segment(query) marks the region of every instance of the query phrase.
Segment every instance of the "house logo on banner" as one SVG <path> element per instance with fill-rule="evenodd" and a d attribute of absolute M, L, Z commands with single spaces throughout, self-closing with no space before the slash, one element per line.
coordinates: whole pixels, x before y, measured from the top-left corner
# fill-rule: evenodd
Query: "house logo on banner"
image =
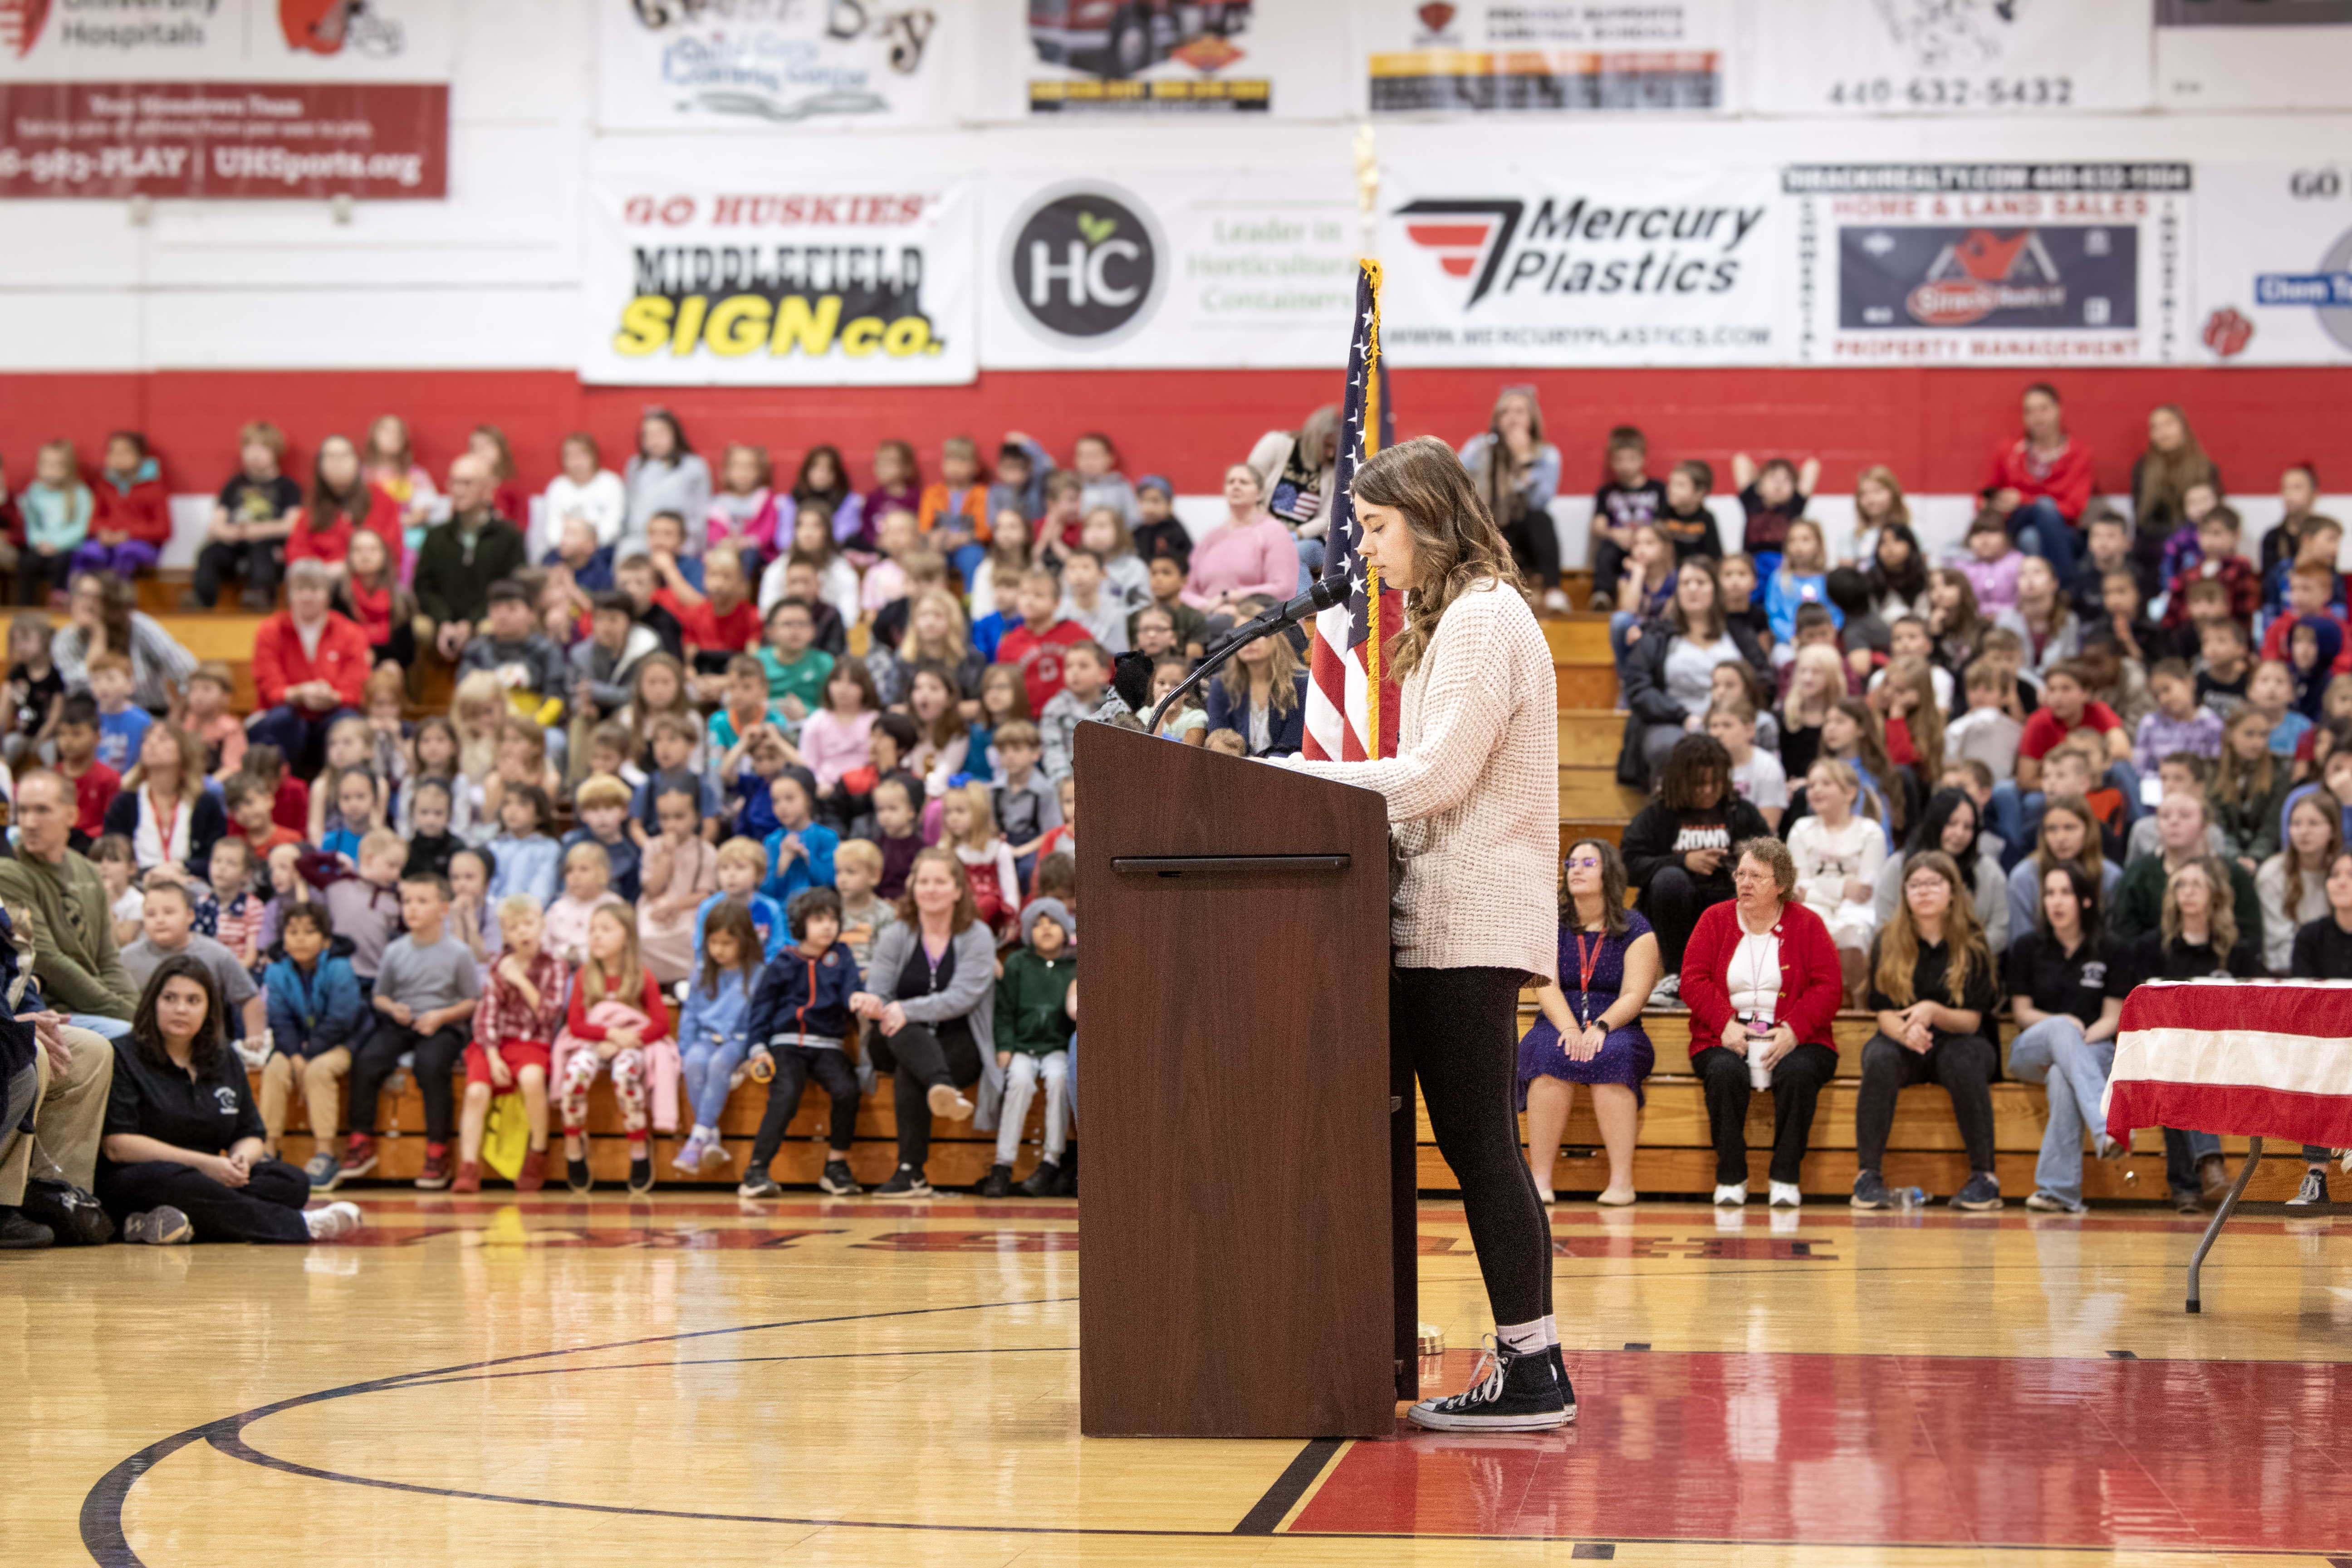
<path fill-rule="evenodd" d="M 2172 358 L 2186 324 L 2184 235 L 2189 173 L 2187 165 L 2020 165 L 1799 166 L 1784 172 L 1785 190 L 1802 199 L 1799 216 L 1803 329 L 1800 358 L 1869 362 L 1990 362 L 2148 361 Z"/>
<path fill-rule="evenodd" d="M 1789 357 L 1782 325 L 1793 248 L 1771 171 L 1622 167 L 1562 187 L 1538 169 L 1510 170 L 1483 190 L 1454 193 L 1460 165 L 1391 164 L 1386 183 L 1410 197 L 1388 211 L 1382 253 L 1391 256 L 1383 337 L 1401 361 L 1429 365 L 1772 363 Z"/>
<path fill-rule="evenodd" d="M 969 189 L 836 192 L 662 191 L 640 186 L 599 191 L 592 210 L 584 260 L 583 379 L 593 382 L 769 384 L 933 384 L 971 380 L 974 351 L 970 258 L 973 206 Z"/>
<path fill-rule="evenodd" d="M 845 119 L 917 121 L 942 119 L 940 71 L 924 68 L 940 52 L 932 47 L 939 16 L 927 6 L 892 6 L 877 0 L 599 0 L 604 11 L 600 85 L 604 124 L 647 129 L 694 120 L 750 125 L 820 123 Z"/>
<path fill-rule="evenodd" d="M 1034 334 L 1056 345 L 1079 348 L 1107 347 L 1130 336 L 1149 321 L 1166 289 L 1166 246 L 1149 210 L 1139 198 L 1097 183 L 1083 183 L 1053 187 L 1034 196 L 1009 225 L 1001 275 L 1015 316 Z"/>

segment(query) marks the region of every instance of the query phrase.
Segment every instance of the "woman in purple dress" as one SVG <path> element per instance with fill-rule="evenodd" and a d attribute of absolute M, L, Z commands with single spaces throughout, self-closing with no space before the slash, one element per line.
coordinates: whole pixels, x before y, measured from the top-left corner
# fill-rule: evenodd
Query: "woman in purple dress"
<path fill-rule="evenodd" d="M 1655 1053 L 1639 1020 L 1662 968 L 1657 941 L 1643 915 L 1626 908 L 1627 871 L 1616 845 L 1587 838 L 1569 849 L 1559 937 L 1559 982 L 1537 991 L 1542 1016 L 1521 1040 L 1517 1062 L 1521 1108 L 1527 1112 L 1529 1169 L 1546 1204 L 1553 1201 L 1553 1168 L 1579 1083 L 1589 1086 L 1610 1165 L 1610 1182 L 1597 1200 L 1606 1206 L 1633 1203 L 1633 1167 L 1643 1083 L 1653 1070 Z"/>

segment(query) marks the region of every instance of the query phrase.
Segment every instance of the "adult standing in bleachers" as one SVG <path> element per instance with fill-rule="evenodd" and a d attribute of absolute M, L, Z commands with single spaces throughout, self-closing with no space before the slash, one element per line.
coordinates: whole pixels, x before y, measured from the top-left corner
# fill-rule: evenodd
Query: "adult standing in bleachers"
<path fill-rule="evenodd" d="M 131 703 L 153 715 L 166 712 L 194 674 L 197 661 L 152 618 L 134 609 L 134 589 L 130 580 L 105 571 L 79 572 L 70 580 L 67 625 L 59 628 L 51 641 L 51 658 L 68 692 L 89 690 L 88 661 L 104 652 L 124 653 L 131 660 L 132 677 Z"/>
<path fill-rule="evenodd" d="M 1547 613 L 1565 614 L 1570 607 L 1561 586 L 1558 537 L 1548 508 L 1559 490 L 1561 460 L 1558 447 L 1544 440 L 1544 423 L 1534 387 L 1528 384 L 1503 388 L 1493 408 L 1488 428 L 1462 445 L 1460 456 L 1523 577 L 1532 583 Z"/>
<path fill-rule="evenodd" d="M 709 510 L 713 482 L 707 461 L 694 452 L 677 417 L 666 408 L 652 405 L 641 416 L 636 451 L 625 465 L 623 478 L 626 502 L 625 518 L 615 559 L 646 550 L 648 521 L 657 513 L 670 512 L 698 523 Z M 680 553 L 699 557 L 706 530 L 697 525 L 685 529 Z"/>
<path fill-rule="evenodd" d="M 373 654 L 365 632 L 356 622 L 328 608 L 334 577 L 325 561 L 305 557 L 289 565 L 287 579 L 288 608 L 269 615 L 256 632 L 252 663 L 255 689 L 262 712 L 247 725 L 248 741 L 276 745 L 298 775 L 310 778 L 324 761 L 326 732 L 337 719 L 359 713 Z"/>
<path fill-rule="evenodd" d="M 1797 870 L 1788 846 L 1767 833 L 1740 841 L 1734 871 L 1735 900 L 1710 906 L 1701 916 L 1685 957 L 1682 998 L 1690 1010 L 1692 1070 L 1701 1078 L 1717 1158 L 1715 1202 L 1729 1207 L 1745 1205 L 1748 1184 L 1747 1122 L 1756 1068 L 1762 1067 L 1775 1099 L 1775 1131 L 1769 1173 L 1770 1205 L 1792 1208 L 1801 1204 L 1801 1175 L 1820 1092 L 1837 1071 L 1832 1025 L 1844 991 L 1837 949 L 1822 919 L 1794 898 Z"/>
<path fill-rule="evenodd" d="M 446 523 L 428 530 L 418 551 L 413 588 L 421 612 L 434 622 L 435 645 L 444 659 L 455 664 L 488 609 L 489 584 L 511 576 L 527 566 L 525 538 L 512 521 L 499 517 L 492 503 L 496 481 L 488 464 L 470 453 L 453 461 L 449 472 L 450 517 Z"/>
<path fill-rule="evenodd" d="M 1466 1393 L 1412 1406 L 1413 1423 L 1444 1429 L 1532 1430 L 1565 1426 L 1575 1412 L 1552 1310 L 1550 1233 L 1514 1118 L 1517 994 L 1529 975 L 1541 983 L 1558 978 L 1559 920 L 1556 900 L 1558 730 L 1556 678 L 1550 651 L 1517 585 L 1507 547 L 1461 463 L 1444 443 L 1425 437 L 1388 448 L 1357 468 L 1351 489 L 1366 560 L 1407 594 L 1405 623 L 1389 644 L 1383 668 L 1401 676 L 1400 740 L 1394 758 L 1358 762 L 1292 762 L 1297 770 L 1382 794 L 1402 869 L 1391 922 L 1391 1034 L 1409 1049 L 1440 1150 L 1456 1176 L 1496 1331 L 1490 1367 Z"/>
<path fill-rule="evenodd" d="M 1700 732 L 1713 695 L 1712 674 L 1717 664 L 1739 661 L 1762 674 L 1769 664 L 1754 634 L 1744 624 L 1727 621 L 1714 560 L 1694 556 L 1679 564 L 1673 601 L 1651 632 L 1633 646 L 1622 669 L 1622 702 L 1629 714 L 1618 768 L 1618 781 L 1640 788 L 1657 776 L 1668 755 L 1686 737 Z"/>

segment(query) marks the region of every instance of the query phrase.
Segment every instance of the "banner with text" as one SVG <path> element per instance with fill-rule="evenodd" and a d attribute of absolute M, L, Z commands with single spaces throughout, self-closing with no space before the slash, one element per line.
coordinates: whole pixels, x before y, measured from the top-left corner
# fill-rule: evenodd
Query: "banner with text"
<path fill-rule="evenodd" d="M 316 198 L 342 194 L 374 199 L 440 199 L 447 193 L 448 86 L 455 37 L 450 0 L 379 0 L 365 6 L 314 0 L 199 0 L 183 5 L 52 5 L 48 0 L 0 0 L 0 198 Z"/>
<path fill-rule="evenodd" d="M 2034 114 L 2142 110 L 2150 103 L 2149 21 L 2144 6 L 2018 5 L 2012 0 L 1782 0 L 1753 28 L 1746 105 L 1756 112 L 1777 114 Z"/>
<path fill-rule="evenodd" d="M 2200 165 L 2195 317 L 2205 362 L 2260 365 L 2352 363 L 2352 185 L 2342 164 L 2282 165 Z"/>
<path fill-rule="evenodd" d="M 1793 227 L 1771 169 L 1616 166 L 1580 174 L 1576 160 L 1563 158 L 1468 171 L 1456 162 L 1391 164 L 1384 171 L 1380 254 L 1384 261 L 1383 345 L 1399 367 L 1773 364 L 1792 359 Z"/>
<path fill-rule="evenodd" d="M 218 82 L 371 81 L 447 82 L 455 52 L 455 0 L 0 0 L 0 81 L 197 81 Z"/>
<path fill-rule="evenodd" d="M 976 87 L 982 117 L 1027 119 L 1038 116 L 1231 116 L 1336 119 L 1348 112 L 1346 18 L 1294 0 L 1121 5 L 1104 3 L 1041 4 L 1032 0 L 979 0 L 976 24 L 985 34 Z"/>
<path fill-rule="evenodd" d="M 589 383 L 908 385 L 967 382 L 976 374 L 974 195 L 968 183 L 787 183 L 720 187 L 653 180 L 601 180 L 586 204 L 580 376 Z"/>
<path fill-rule="evenodd" d="M 2187 353 L 2189 172 L 2188 164 L 2050 164 L 1807 165 L 1784 171 L 1784 188 L 1797 208 L 1801 335 L 1796 360 L 1811 363 L 2032 364 L 2164 362 Z"/>
<path fill-rule="evenodd" d="M 1353 16 L 1364 64 L 1365 106 L 1374 113 L 1724 110 L 1733 7 L 1724 0 L 1674 0 L 1654 5 L 1567 4 L 1531 5 L 1510 0 L 1467 0 L 1415 5 L 1410 0 L 1357 0 Z"/>
<path fill-rule="evenodd" d="M 1343 166 L 1311 177 L 1297 169 L 1137 170 L 1118 180 L 1006 174 L 990 180 L 986 201 L 983 361 L 992 368 L 1203 367 L 1321 367 L 1334 364 L 1347 343 L 1362 233 L 1352 189 Z"/>
<path fill-rule="evenodd" d="M 866 0 L 738 0 L 723 6 L 698 0 L 594 0 L 598 12 L 598 122 L 608 130 L 766 131 L 948 124 L 960 117 L 962 75 L 952 71 L 949 52 L 970 49 L 957 8 L 889 7 Z"/>
<path fill-rule="evenodd" d="M 2300 0 L 2286 5 L 2269 0 L 2156 0 L 2154 65 L 2158 103 L 2168 110 L 2270 110 L 2352 108 L 2352 0 Z"/>

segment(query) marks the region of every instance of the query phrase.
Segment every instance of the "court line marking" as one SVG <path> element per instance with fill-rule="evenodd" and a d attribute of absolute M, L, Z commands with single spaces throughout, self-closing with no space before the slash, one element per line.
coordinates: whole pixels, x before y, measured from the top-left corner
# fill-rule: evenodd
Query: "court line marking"
<path fill-rule="evenodd" d="M 986 1347 L 974 1350 L 852 1353 L 540 1368 L 522 1372 L 489 1371 L 531 1362 L 729 1334 L 898 1317 L 1067 1303 L 1079 1298 L 1068 1296 L 898 1310 L 727 1327 L 537 1352 L 388 1376 L 284 1399 L 200 1425 L 152 1444 L 115 1466 L 86 1494 L 79 1519 L 83 1544 L 101 1568 L 151 1568 L 128 1542 L 121 1514 L 132 1486 L 163 1460 L 200 1439 L 229 1458 L 285 1474 L 415 1495 L 630 1517 L 910 1531 L 1163 1538 L 1226 1538 L 1238 1532 L 1301 1540 L 1446 1540 L 1560 1542 L 1555 1535 L 1322 1531 L 1295 1533 L 1286 1531 L 968 1524 L 725 1513 L 611 1505 L 471 1491 L 358 1476 L 318 1469 L 265 1453 L 245 1441 L 243 1428 L 273 1414 L 358 1395 L 507 1377 L 677 1366 L 923 1354 L 1069 1353 L 1074 1347 Z M 1311 1440 L 1242 1523 L 1247 1525 L 1297 1471 L 1297 1489 L 1273 1515 L 1276 1523 L 1290 1513 L 1343 1444 L 1335 1439 Z M 1859 1542 L 1619 1537 L 1619 1543 L 1842 1547 L 1870 1545 L 1887 1550 L 1987 1550 L 1980 1542 Z M 2004 1545 L 2003 1550 L 2115 1552 L 2116 1546 L 2046 1547 Z M 2137 1547 L 2157 1555 L 2210 1555 L 2212 1547 Z M 2279 1555 L 2326 1557 L 2327 1552 L 2289 1550 Z"/>
<path fill-rule="evenodd" d="M 1343 1446 L 1339 1438 L 1317 1438 L 1307 1443 L 1253 1508 L 1231 1531 L 1234 1535 L 1271 1536 Z"/>

